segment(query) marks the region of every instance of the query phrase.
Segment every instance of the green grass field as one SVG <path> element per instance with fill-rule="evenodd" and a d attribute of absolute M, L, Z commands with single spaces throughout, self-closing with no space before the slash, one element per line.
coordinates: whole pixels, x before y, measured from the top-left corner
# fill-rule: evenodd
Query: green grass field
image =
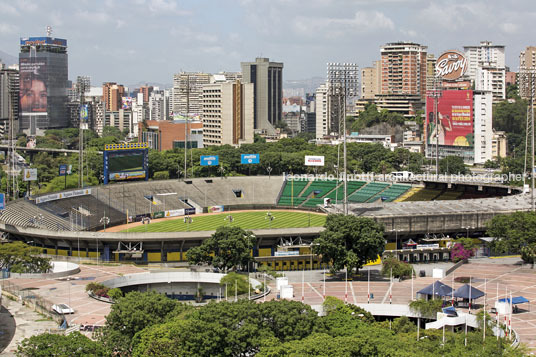
<path fill-rule="evenodd" d="M 215 230 L 221 226 L 238 226 L 244 229 L 294 228 L 309 227 L 318 227 L 324 225 L 326 217 L 325 215 L 311 214 L 304 212 L 294 212 L 276 211 L 272 212 L 273 220 L 270 222 L 267 215 L 267 211 L 253 211 L 249 212 L 228 212 L 215 215 L 198 216 L 192 215 L 193 222 L 190 224 L 184 222 L 184 217 L 177 217 L 177 219 L 158 222 L 129 228 L 128 232 L 162 232 L 193 231 L 210 231 Z M 231 224 L 226 217 L 230 214 L 234 218 Z M 121 232 L 127 232 L 126 228 Z"/>

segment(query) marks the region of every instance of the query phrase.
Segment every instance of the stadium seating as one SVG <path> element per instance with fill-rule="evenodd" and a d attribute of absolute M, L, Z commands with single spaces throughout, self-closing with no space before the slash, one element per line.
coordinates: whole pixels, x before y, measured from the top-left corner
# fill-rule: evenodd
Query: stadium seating
<path fill-rule="evenodd" d="M 309 181 L 289 180 L 290 181 L 285 181 L 285 185 L 282 192 L 281 196 L 288 197 L 295 196 L 293 197 L 298 197 L 303 190 L 309 183 Z"/>
<path fill-rule="evenodd" d="M 454 191 L 446 190 L 444 192 L 439 195 L 436 199 L 437 200 L 454 200 L 458 199 L 462 196 L 463 192 L 458 191 Z"/>
<path fill-rule="evenodd" d="M 381 198 L 384 202 L 391 202 L 395 200 L 411 188 L 412 187 L 408 185 L 396 184 L 392 184 L 392 185 L 380 193 L 379 193 L 367 201 L 369 202 L 373 202 L 376 200 Z"/>
<path fill-rule="evenodd" d="M 337 189 L 332 191 L 327 195 L 325 197 L 333 200 L 338 199 L 343 199 L 344 193 L 344 186 L 342 182 Z M 349 196 L 357 190 L 359 189 L 367 183 L 363 181 L 349 181 L 347 184 L 347 190 L 348 196 Z"/>
<path fill-rule="evenodd" d="M 378 182 L 370 182 L 354 193 L 348 197 L 348 201 L 358 203 L 362 203 L 367 202 L 390 185 L 388 183 Z"/>
<path fill-rule="evenodd" d="M 411 196 L 405 199 L 405 201 L 430 201 L 434 200 L 441 194 L 441 190 L 435 189 L 430 189 L 422 188 Z"/>
<path fill-rule="evenodd" d="M 66 218 L 59 216 L 42 209 L 31 202 L 23 199 L 8 203 L 0 218 L 7 224 L 24 227 L 44 227 L 50 230 L 71 230 L 71 224 L 68 217 Z M 82 228 L 80 227 L 73 227 L 73 231 Z"/>
<path fill-rule="evenodd" d="M 323 197 L 335 188 L 337 184 L 337 181 L 333 180 L 327 181 L 320 180 L 316 180 L 311 182 L 311 184 L 307 187 L 305 191 L 301 196 L 305 197 L 309 197 L 310 195 L 314 194 L 315 191 L 320 191 L 320 193 L 316 196 L 317 198 L 322 197 Z"/>

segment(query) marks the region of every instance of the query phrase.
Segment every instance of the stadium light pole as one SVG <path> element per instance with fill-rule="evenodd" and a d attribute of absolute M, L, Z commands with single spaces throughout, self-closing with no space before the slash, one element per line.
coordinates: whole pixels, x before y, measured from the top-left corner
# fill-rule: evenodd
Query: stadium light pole
<path fill-rule="evenodd" d="M 343 129 L 343 145 L 344 167 L 343 177 L 344 183 L 344 197 L 343 204 L 344 214 L 348 215 L 347 184 L 347 156 L 346 109 L 348 98 L 357 97 L 359 89 L 359 68 L 357 64 L 353 63 L 327 63 L 327 77 L 329 84 L 330 96 L 337 96 L 340 101 L 342 98 L 342 117 L 341 119 L 339 114 L 339 128 L 341 123 L 340 120 L 342 119 Z M 341 134 L 339 130 L 339 139 Z M 339 113 L 341 112 L 339 106 Z"/>
<path fill-rule="evenodd" d="M 536 94 L 536 82 L 535 78 L 536 72 L 536 67 L 532 66 L 529 67 L 521 66 L 519 71 L 520 81 L 520 90 L 523 98 L 528 98 L 530 105 L 530 122 L 527 116 L 527 130 L 530 123 L 531 147 L 531 207 L 533 212 L 536 211 L 535 199 L 534 195 L 535 187 L 535 154 L 534 149 L 535 145 L 534 110 L 534 98 Z M 525 157 L 525 164 L 527 159 L 526 157 Z M 528 129 L 527 131 L 527 137 L 528 135 Z M 525 155 L 526 155 L 527 151 L 526 149 Z"/>

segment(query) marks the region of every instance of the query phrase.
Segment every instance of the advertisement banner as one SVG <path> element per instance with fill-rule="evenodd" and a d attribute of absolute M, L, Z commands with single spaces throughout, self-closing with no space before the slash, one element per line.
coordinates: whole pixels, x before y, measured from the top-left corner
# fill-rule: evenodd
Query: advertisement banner
<path fill-rule="evenodd" d="M 144 171 L 134 171 L 130 172 L 118 172 L 110 173 L 109 176 L 109 180 L 117 180 L 115 181 L 125 180 L 140 179 L 145 178 L 146 172 Z"/>
<path fill-rule="evenodd" d="M 200 157 L 200 165 L 203 166 L 215 166 L 219 165 L 219 156 L 217 155 L 207 155 L 209 156 L 204 155 Z"/>
<path fill-rule="evenodd" d="M 59 166 L 59 176 L 65 176 L 67 175 L 68 165 L 64 164 Z"/>
<path fill-rule="evenodd" d="M 185 214 L 185 210 L 183 209 L 178 209 L 176 210 L 171 210 L 165 211 L 165 217 L 170 217 L 183 216 Z"/>
<path fill-rule="evenodd" d="M 427 96 L 426 107 L 427 118 L 426 121 L 426 135 L 428 145 L 437 144 L 451 146 L 457 146 L 474 147 L 473 110 L 473 90 L 447 90 L 442 92 L 442 96 L 438 100 L 438 123 L 436 129 L 436 123 L 434 111 L 434 98 Z"/>
<path fill-rule="evenodd" d="M 49 45 L 63 46 L 66 47 L 67 45 L 67 40 L 58 38 L 46 37 L 27 37 L 23 38 L 20 38 L 20 45 L 23 46 L 28 46 Z"/>
<path fill-rule="evenodd" d="M 223 205 L 220 205 L 216 206 L 208 206 L 208 212 L 211 213 L 219 213 L 224 212 L 224 207 Z"/>
<path fill-rule="evenodd" d="M 259 164 L 260 162 L 260 155 L 258 154 L 241 154 L 241 164 Z"/>
<path fill-rule="evenodd" d="M 132 97 L 122 97 L 122 109 L 129 110 L 133 109 L 132 108 Z"/>
<path fill-rule="evenodd" d="M 42 203 L 50 201 L 55 200 L 66 198 L 75 197 L 86 195 L 90 195 L 91 193 L 91 188 L 85 188 L 87 189 L 82 189 L 69 191 L 58 193 L 41 196 L 36 198 L 36 204 Z"/>
<path fill-rule="evenodd" d="M 86 104 L 80 106 L 80 128 L 83 129 L 88 129 L 88 121 L 89 117 L 88 108 L 89 106 Z"/>
<path fill-rule="evenodd" d="M 159 218 L 163 218 L 165 217 L 165 213 L 164 211 L 160 211 L 158 212 L 154 212 L 153 214 L 153 218 L 155 219 Z"/>
<path fill-rule="evenodd" d="M 45 114 L 47 111 L 47 100 L 48 96 L 47 79 L 47 72 L 46 59 L 44 58 L 34 57 L 32 58 L 19 58 L 19 64 L 20 88 L 19 92 L 20 98 L 20 110 L 22 114 L 39 113 Z"/>
<path fill-rule="evenodd" d="M 5 208 L 5 195 L 4 193 L 0 193 L 0 210 L 4 210 Z"/>
<path fill-rule="evenodd" d="M 305 166 L 324 166 L 324 156 L 305 156 Z"/>
<path fill-rule="evenodd" d="M 36 181 L 37 179 L 37 169 L 24 169 L 23 180 L 24 181 Z"/>

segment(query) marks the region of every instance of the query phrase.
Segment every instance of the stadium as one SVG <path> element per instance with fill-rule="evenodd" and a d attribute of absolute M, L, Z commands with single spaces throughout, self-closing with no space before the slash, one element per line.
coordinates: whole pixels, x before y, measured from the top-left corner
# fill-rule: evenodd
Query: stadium
<path fill-rule="evenodd" d="M 293 270 L 308 267 L 317 268 L 320 264 L 310 252 L 311 242 L 322 232 L 325 213 L 343 213 L 344 184 L 341 180 L 320 178 L 310 179 L 283 175 L 279 176 L 255 176 L 196 178 L 180 180 L 121 182 L 43 195 L 9 202 L 0 219 L 0 229 L 3 233 L 3 239 L 20 240 L 42 248 L 44 254 L 95 259 L 99 261 L 132 261 L 140 263 L 163 262 L 186 262 L 186 251 L 211 236 L 217 226 L 232 225 L 252 230 L 258 239 L 253 254 L 259 263 L 267 264 L 278 270 Z M 477 236 L 485 232 L 487 222 L 496 214 L 530 209 L 530 201 L 518 189 L 500 184 L 472 182 L 422 181 L 391 182 L 388 177 L 379 176 L 363 180 L 350 179 L 347 183 L 348 213 L 372 218 L 385 226 L 387 252 L 401 247 L 401 242 L 410 239 L 427 239 L 433 243 L 441 242 L 433 238 L 471 234 Z M 424 252 L 400 258 L 413 261 L 449 259 L 443 244 Z M 147 161 L 143 160 L 135 168 L 136 174 L 146 169 Z M 106 172 L 112 177 L 130 177 L 112 172 Z"/>

